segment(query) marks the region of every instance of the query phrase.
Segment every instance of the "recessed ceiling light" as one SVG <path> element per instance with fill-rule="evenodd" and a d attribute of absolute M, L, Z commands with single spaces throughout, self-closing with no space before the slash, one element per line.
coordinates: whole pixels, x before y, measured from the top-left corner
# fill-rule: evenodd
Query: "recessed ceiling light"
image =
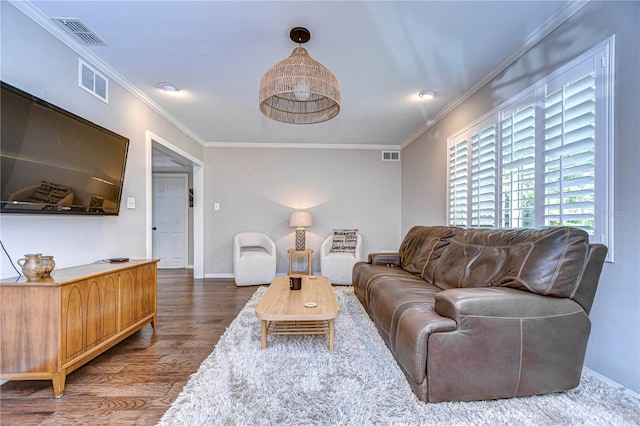
<path fill-rule="evenodd" d="M 434 91 L 426 91 L 424 90 L 419 93 L 419 97 L 424 99 L 426 100 L 430 100 L 434 98 L 436 94 L 435 93 Z"/>
<path fill-rule="evenodd" d="M 157 84 L 157 87 L 165 91 L 166 92 L 177 92 L 181 90 L 175 86 L 173 83 L 166 82 L 161 82 Z"/>

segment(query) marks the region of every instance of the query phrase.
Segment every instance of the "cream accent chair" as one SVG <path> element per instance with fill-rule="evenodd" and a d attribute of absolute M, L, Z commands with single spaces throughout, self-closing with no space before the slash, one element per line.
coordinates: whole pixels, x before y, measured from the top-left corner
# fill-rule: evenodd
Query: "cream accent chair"
<path fill-rule="evenodd" d="M 321 275 L 326 276 L 333 285 L 352 285 L 352 272 L 354 264 L 362 260 L 362 239 L 359 233 L 357 239 L 356 248 L 354 253 L 344 252 L 331 252 L 333 241 L 333 235 L 331 235 L 322 243 L 320 251 L 321 271 Z"/>
<path fill-rule="evenodd" d="M 237 286 L 246 286 L 253 285 L 270 284 L 276 276 L 276 247 L 274 242 L 265 234 L 253 232 L 238 233 L 234 238 L 234 272 L 235 282 Z"/>

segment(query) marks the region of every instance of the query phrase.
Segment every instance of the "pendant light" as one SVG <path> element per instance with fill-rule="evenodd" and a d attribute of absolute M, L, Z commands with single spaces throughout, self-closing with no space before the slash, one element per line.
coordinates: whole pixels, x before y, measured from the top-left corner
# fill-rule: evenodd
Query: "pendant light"
<path fill-rule="evenodd" d="M 261 112 L 266 116 L 277 121 L 293 124 L 307 124 L 320 123 L 334 118 L 340 112 L 341 94 L 337 79 L 329 70 L 310 56 L 305 48 L 300 46 L 295 48 L 290 56 L 275 65 L 265 73 L 260 84 L 259 103 Z M 301 45 L 310 39 L 310 33 L 306 28 L 296 27 L 289 32 L 291 40 Z"/>

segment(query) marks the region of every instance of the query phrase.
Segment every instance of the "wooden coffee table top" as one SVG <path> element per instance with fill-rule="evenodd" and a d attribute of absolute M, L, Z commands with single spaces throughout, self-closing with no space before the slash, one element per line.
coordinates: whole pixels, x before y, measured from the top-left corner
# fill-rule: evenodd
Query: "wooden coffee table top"
<path fill-rule="evenodd" d="M 256 315 L 259 319 L 269 321 L 285 321 L 300 320 L 304 321 L 329 320 L 336 318 L 339 313 L 338 301 L 328 278 L 323 276 L 302 276 L 302 288 L 298 290 L 289 290 L 289 276 L 277 276 L 270 285 L 262 299 L 256 307 Z M 318 305 L 314 307 L 306 307 L 305 302 L 313 302 Z"/>

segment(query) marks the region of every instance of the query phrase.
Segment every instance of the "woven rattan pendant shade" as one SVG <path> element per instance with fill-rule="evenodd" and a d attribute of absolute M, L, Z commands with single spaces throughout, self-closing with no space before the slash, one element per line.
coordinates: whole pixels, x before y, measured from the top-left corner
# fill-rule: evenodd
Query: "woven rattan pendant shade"
<path fill-rule="evenodd" d="M 310 57 L 306 49 L 302 47 L 296 47 L 289 57 L 278 63 L 266 72 L 261 81 L 259 97 L 260 109 L 264 115 L 277 121 L 294 124 L 310 124 L 323 122 L 334 118 L 340 111 L 341 96 L 338 82 L 335 76 L 324 66 Z"/>

